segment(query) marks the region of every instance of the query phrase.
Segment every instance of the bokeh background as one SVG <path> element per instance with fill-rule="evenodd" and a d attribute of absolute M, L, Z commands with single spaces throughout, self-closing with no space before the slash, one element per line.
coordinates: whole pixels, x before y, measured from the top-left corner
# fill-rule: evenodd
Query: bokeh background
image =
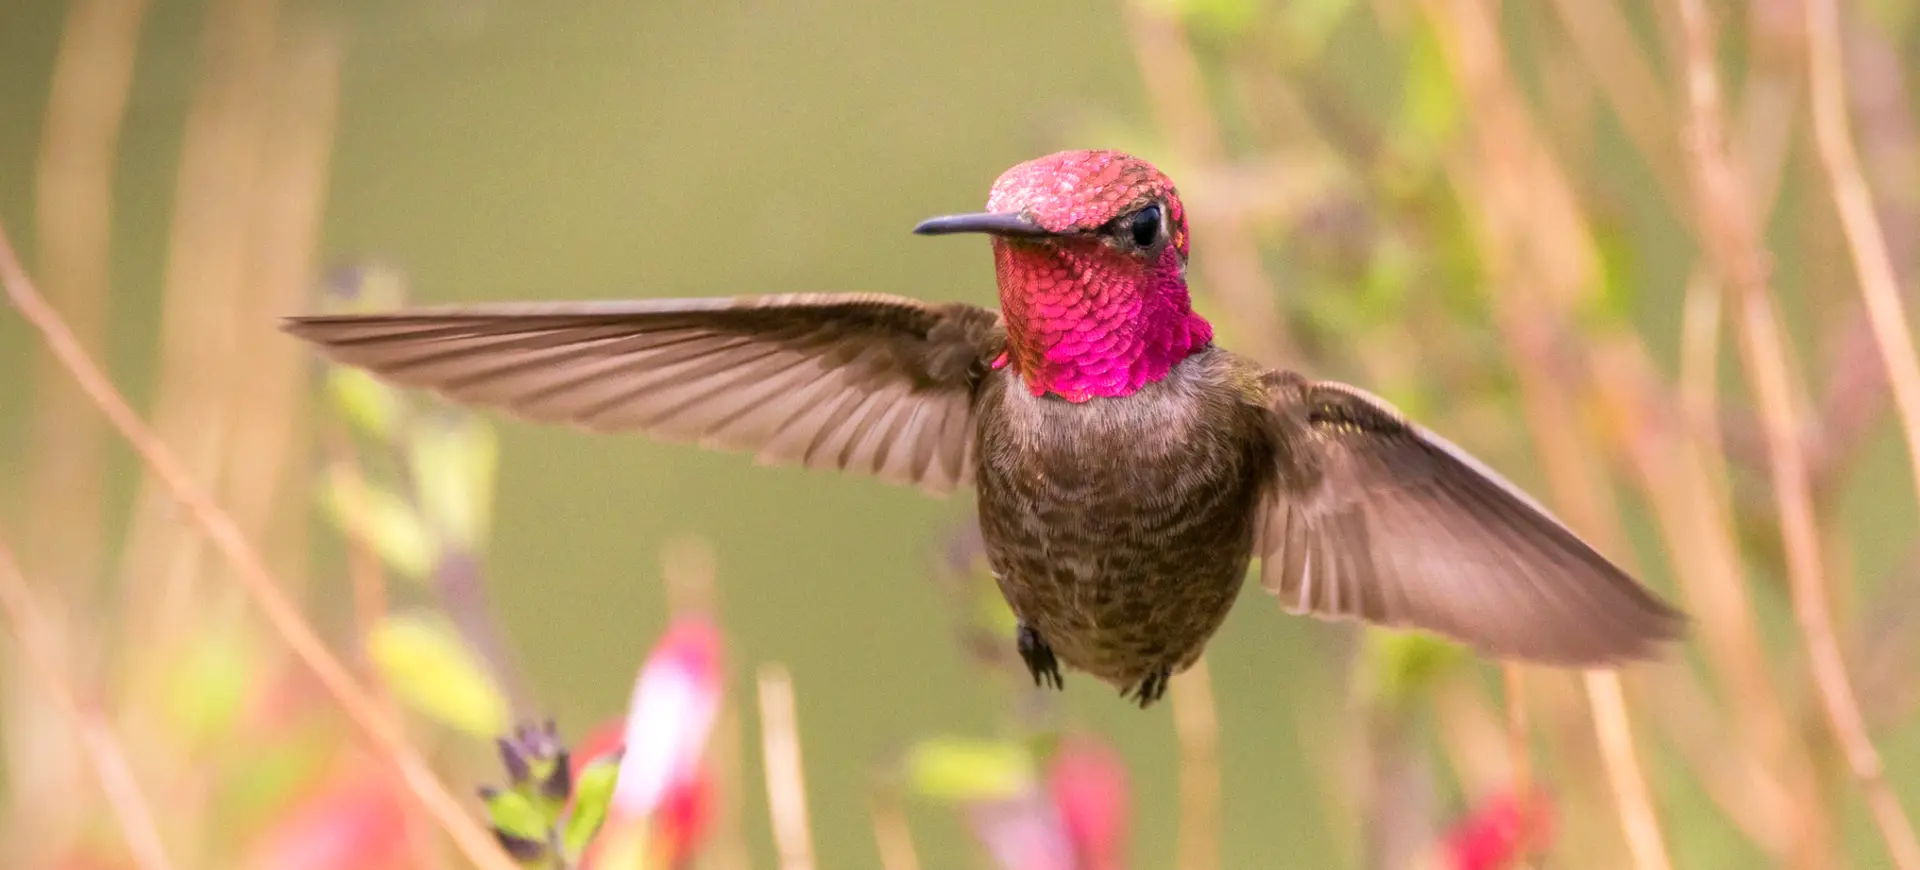
<path fill-rule="evenodd" d="M 1619 696 L 1574 674 L 1525 671 L 1535 778 L 1557 807 L 1547 866 L 1660 866 L 1627 845 L 1592 704 L 1625 698 L 1662 853 L 1678 866 L 1894 866 L 1825 716 L 1794 616 L 1764 418 L 1748 387 L 1749 300 L 1779 315 L 1794 408 L 1787 449 L 1810 465 L 1818 558 L 1842 651 L 1895 797 L 1920 812 L 1920 657 L 1913 476 L 1811 122 L 1805 7 L 1795 0 L 1707 3 L 1741 210 L 1696 195 L 1724 149 L 1688 150 L 1687 20 L 1676 3 L 1351 0 L 952 4 L 429 0 L 362 2 L 11 0 L 0 12 L 0 222 L 40 286 L 131 398 L 257 542 L 343 659 L 360 663 L 346 549 L 316 499 L 341 433 L 312 359 L 275 330 L 275 317 L 329 305 L 325 289 L 378 273 L 414 301 L 544 300 L 810 291 L 878 291 L 991 304 L 992 270 L 984 241 L 909 236 L 920 217 L 975 208 L 1005 166 L 1063 147 L 1124 147 L 1159 162 L 1195 212 L 1195 293 L 1226 344 L 1311 373 L 1366 384 L 1505 470 L 1696 616 L 1695 635 L 1673 661 L 1630 671 Z M 820 867 L 878 866 L 868 805 L 902 747 L 928 734 L 995 735 L 1049 723 L 1110 740 L 1131 779 L 1130 867 L 1400 866 L 1386 830 L 1431 839 L 1509 781 L 1500 670 L 1281 615 L 1255 585 L 1209 649 L 1207 679 L 1218 744 L 1217 864 L 1189 850 L 1174 704 L 1142 712 L 1078 675 L 1046 712 L 963 642 L 948 555 L 972 508 L 859 479 L 753 466 L 742 457 L 495 420 L 500 448 L 483 587 L 526 685 L 569 736 L 623 713 L 636 667 L 668 620 L 667 554 L 709 553 L 727 657 L 743 771 L 721 802 L 755 867 L 774 865 L 751 712 L 756 664 L 782 662 L 793 676 Z M 264 821 L 223 815 L 222 788 L 261 773 L 213 724 L 189 738 L 169 730 L 180 669 L 218 671 L 223 702 L 301 679 L 208 549 L 43 354 L 22 319 L 0 311 L 0 528 L 53 622 L 65 671 L 124 738 L 138 775 L 183 866 L 227 866 Z M 1900 287 L 1911 292 L 1920 194 L 1911 0 L 1841 3 L 1848 110 Z M 121 853 L 66 729 L 19 669 L 7 675 L 6 866 L 111 866 Z M 906 801 L 925 867 L 983 866 L 962 818 L 935 801 Z M 410 725 L 459 795 L 494 774 L 485 745 L 416 716 Z M 1768 285 L 1745 297 L 1737 230 L 1760 226 Z M 104 864 L 59 864 L 78 842 Z"/>

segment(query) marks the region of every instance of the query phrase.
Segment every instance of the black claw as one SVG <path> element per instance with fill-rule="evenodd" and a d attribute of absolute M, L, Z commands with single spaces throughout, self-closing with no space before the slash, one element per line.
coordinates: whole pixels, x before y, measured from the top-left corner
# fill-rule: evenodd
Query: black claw
<path fill-rule="evenodd" d="M 1151 673 L 1130 690 L 1122 692 L 1123 697 L 1127 697 L 1137 702 L 1140 708 L 1145 709 L 1161 699 L 1167 690 L 1172 675 L 1170 668 L 1162 668 Z"/>
<path fill-rule="evenodd" d="M 1021 622 L 1017 628 L 1016 637 L 1018 652 L 1028 668 L 1036 686 L 1049 687 L 1059 690 L 1064 688 L 1064 680 L 1055 654 L 1035 630 Z"/>

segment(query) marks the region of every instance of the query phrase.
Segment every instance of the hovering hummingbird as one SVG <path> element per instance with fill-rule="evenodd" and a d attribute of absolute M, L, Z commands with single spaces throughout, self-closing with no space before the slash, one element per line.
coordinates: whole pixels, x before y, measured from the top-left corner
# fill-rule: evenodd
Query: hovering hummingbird
<path fill-rule="evenodd" d="M 1681 633 L 1686 619 L 1594 550 L 1537 502 L 1477 460 L 1358 388 L 1268 368 L 1214 345 L 1212 326 L 1192 309 L 1185 277 L 1190 241 L 1184 208 L 1170 180 L 1146 161 L 1117 151 L 1064 151 L 1012 167 L 992 187 L 985 212 L 931 218 L 914 228 L 920 234 L 987 233 L 995 260 L 1001 310 L 875 294 L 816 294 L 557 304 L 496 304 L 288 318 L 284 327 L 331 358 L 396 383 L 527 418 L 757 453 L 761 461 L 848 470 L 941 493 L 972 484 L 990 567 L 1018 622 L 1017 648 L 1036 683 L 1062 688 L 1061 662 L 1110 683 L 1145 707 L 1162 696 L 1172 675 L 1190 666 L 1222 623 L 1255 556 L 1263 584 L 1289 612 L 1435 632 L 1496 656 L 1564 666 L 1606 667 L 1648 657 Z"/>

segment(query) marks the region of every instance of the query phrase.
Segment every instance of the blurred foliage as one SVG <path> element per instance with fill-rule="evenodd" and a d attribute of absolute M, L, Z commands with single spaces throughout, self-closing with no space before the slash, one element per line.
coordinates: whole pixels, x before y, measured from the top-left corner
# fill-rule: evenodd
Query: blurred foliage
<path fill-rule="evenodd" d="M 504 696 L 485 672 L 484 667 L 446 620 L 398 613 L 375 624 L 366 641 L 368 654 L 387 685 L 402 699 L 436 720 L 480 738 L 490 737 L 508 730 L 509 714 Z"/>
<path fill-rule="evenodd" d="M 978 741 L 947 738 L 923 740 L 908 755 L 909 776 L 916 791 L 926 796 L 955 802 L 1011 798 L 1031 787 L 1036 775 L 1033 762 L 1026 748 L 1017 744 L 994 741 Z"/>

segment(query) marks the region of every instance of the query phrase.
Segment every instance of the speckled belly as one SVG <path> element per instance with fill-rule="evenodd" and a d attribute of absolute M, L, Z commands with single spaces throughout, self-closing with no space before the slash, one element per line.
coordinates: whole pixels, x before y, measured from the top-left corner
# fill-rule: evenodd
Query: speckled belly
<path fill-rule="evenodd" d="M 1181 670 L 1193 663 L 1234 602 L 1249 563 L 1260 477 L 1247 445 L 1231 437 L 1232 427 L 1202 419 L 1181 394 L 1166 392 L 1079 404 L 1011 395 L 994 412 L 1014 428 L 996 433 L 983 428 L 978 483 L 984 539 L 1001 590 L 1017 616 L 1038 633 L 1064 663 L 1125 689 L 1161 668 Z"/>

